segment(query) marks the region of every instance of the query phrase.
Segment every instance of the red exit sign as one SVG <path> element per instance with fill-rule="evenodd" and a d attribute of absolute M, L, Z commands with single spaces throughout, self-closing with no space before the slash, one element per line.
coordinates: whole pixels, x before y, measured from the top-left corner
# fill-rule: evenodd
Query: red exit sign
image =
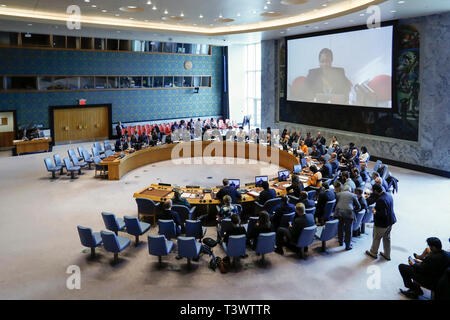
<path fill-rule="evenodd" d="M 80 99 L 78 100 L 79 104 L 80 105 L 86 105 L 86 99 Z"/>

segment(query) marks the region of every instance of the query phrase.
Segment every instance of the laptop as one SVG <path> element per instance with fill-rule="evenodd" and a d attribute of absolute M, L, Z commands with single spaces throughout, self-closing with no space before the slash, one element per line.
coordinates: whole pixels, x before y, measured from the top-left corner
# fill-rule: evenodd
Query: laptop
<path fill-rule="evenodd" d="M 240 187 L 240 179 L 228 179 L 229 181 L 229 185 L 234 187 L 235 188 L 239 189 Z"/>
<path fill-rule="evenodd" d="M 268 181 L 268 176 L 256 176 L 255 179 L 255 184 L 257 187 L 261 187 L 263 181 L 269 182 Z"/>
<path fill-rule="evenodd" d="M 302 170 L 302 166 L 301 164 L 297 164 L 295 165 L 294 165 L 293 169 L 293 173 L 295 174 L 299 174 Z"/>
<path fill-rule="evenodd" d="M 289 179 L 290 175 L 290 174 L 289 170 L 283 170 L 278 172 L 278 179 L 280 182 L 283 181 L 287 181 Z"/>

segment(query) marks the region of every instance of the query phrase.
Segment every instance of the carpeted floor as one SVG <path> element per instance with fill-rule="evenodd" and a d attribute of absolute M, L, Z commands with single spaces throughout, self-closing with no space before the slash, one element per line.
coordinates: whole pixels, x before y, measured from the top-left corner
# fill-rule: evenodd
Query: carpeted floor
<path fill-rule="evenodd" d="M 268 264 L 261 267 L 253 250 L 248 250 L 249 257 L 241 260 L 241 267 L 226 274 L 208 269 L 209 256 L 202 255 L 198 263 L 194 262 L 192 270 L 186 269 L 186 260 L 175 260 L 175 251 L 163 259 L 163 268 L 158 267 L 157 258 L 148 254 L 146 234 L 138 247 L 134 247 L 134 237 L 119 233 L 132 239 L 133 244 L 123 252 L 117 265 L 111 265 L 112 255 L 101 248 L 97 250 L 98 258 L 91 260 L 89 251 L 80 245 L 76 225 L 90 226 L 95 232 L 104 229 L 101 211 L 113 212 L 120 217 L 137 214 L 133 193 L 152 183 L 169 182 L 181 185 L 194 184 L 205 186 L 220 186 L 222 178 L 241 178 L 241 182 L 252 182 L 255 175 L 266 174 L 274 177 L 278 168 L 264 164 L 204 165 L 190 165 L 174 166 L 168 161 L 142 167 L 131 172 L 121 180 L 114 182 L 92 178 L 95 171 L 83 170 L 84 174 L 74 181 L 65 175 L 52 181 L 44 166 L 43 159 L 57 152 L 65 158 L 68 148 L 78 145 L 55 146 L 53 152 L 12 157 L 9 152 L 0 152 L 0 255 L 2 259 L 0 266 L 0 299 L 258 299 L 404 299 L 397 291 L 403 286 L 397 264 L 407 262 L 408 256 L 425 248 L 427 236 L 438 236 L 443 242 L 444 248 L 448 249 L 450 217 L 450 184 L 448 179 L 390 166 L 391 173 L 399 179 L 399 193 L 394 195 L 395 210 L 398 220 L 392 231 L 392 261 L 388 262 L 381 258 L 374 260 L 364 255 L 364 251 L 370 247 L 372 230 L 369 224 L 365 234 L 353 239 L 353 250 L 347 252 L 337 244 L 337 240 L 329 241 L 329 253 L 319 253 L 320 242 L 316 242 L 310 247 L 308 260 L 298 259 L 294 252 L 287 250 L 283 257 L 274 253 L 267 255 Z M 70 290 L 66 288 L 67 268 L 75 264 L 81 268 L 81 290 Z M 207 236 L 215 237 L 215 228 L 209 226 Z M 214 251 L 217 256 L 224 256 L 223 250 L 217 246 Z M 91 142 L 83 145 L 90 150 Z M 379 275 L 379 287 L 374 277 Z M 153 227 L 150 233 L 157 233 Z"/>

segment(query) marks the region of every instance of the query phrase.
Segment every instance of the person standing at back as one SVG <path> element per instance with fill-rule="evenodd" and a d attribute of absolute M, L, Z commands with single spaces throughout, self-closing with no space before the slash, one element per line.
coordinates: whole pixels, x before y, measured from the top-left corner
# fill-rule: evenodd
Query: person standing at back
<path fill-rule="evenodd" d="M 372 244 L 371 249 L 366 251 L 366 254 L 375 259 L 378 257 L 378 250 L 381 240 L 383 241 L 384 252 L 379 253 L 387 260 L 391 260 L 390 254 L 391 250 L 391 242 L 390 235 L 392 227 L 397 221 L 394 211 L 392 195 L 384 191 L 380 184 L 374 184 L 372 188 L 374 194 L 378 197 L 375 203 L 375 208 L 373 208 L 374 214 L 373 243 Z"/>
<path fill-rule="evenodd" d="M 344 238 L 345 233 L 345 250 L 351 250 L 352 230 L 353 223 L 355 216 L 355 211 L 358 212 L 360 208 L 360 205 L 358 201 L 357 196 L 350 191 L 350 187 L 347 185 L 345 185 L 342 192 L 336 193 L 336 200 L 335 217 L 339 218 L 338 231 L 338 237 L 339 245 L 343 246 Z"/>

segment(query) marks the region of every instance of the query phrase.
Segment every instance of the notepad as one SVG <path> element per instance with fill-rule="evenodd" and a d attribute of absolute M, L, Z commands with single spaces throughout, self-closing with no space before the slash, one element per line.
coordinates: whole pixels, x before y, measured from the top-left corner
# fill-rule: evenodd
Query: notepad
<path fill-rule="evenodd" d="M 183 193 L 181 196 L 181 198 L 190 198 L 191 197 L 191 193 Z"/>
<path fill-rule="evenodd" d="M 258 197 L 259 195 L 259 193 L 255 191 L 249 191 L 248 194 L 254 197 Z"/>

